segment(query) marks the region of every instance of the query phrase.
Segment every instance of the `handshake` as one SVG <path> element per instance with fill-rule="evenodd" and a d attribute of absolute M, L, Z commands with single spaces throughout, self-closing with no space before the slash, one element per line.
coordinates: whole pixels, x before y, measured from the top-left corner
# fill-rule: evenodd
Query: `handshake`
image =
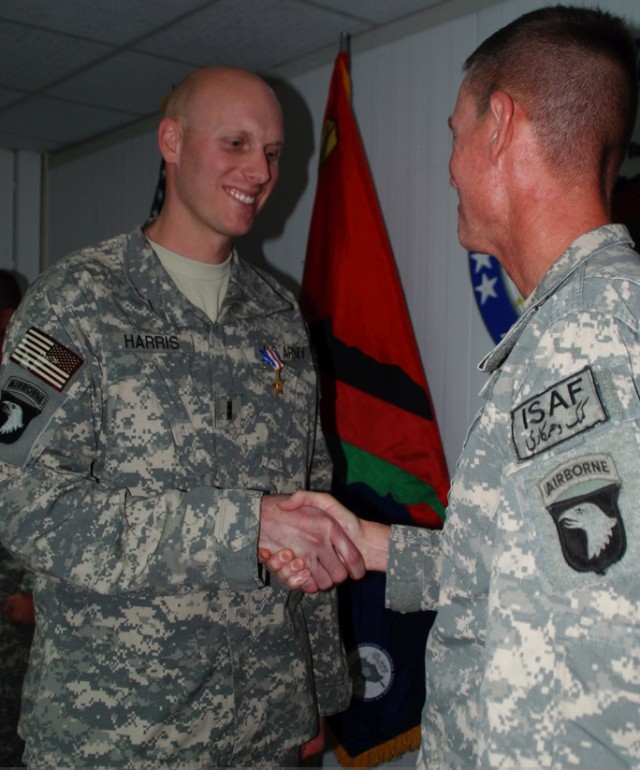
<path fill-rule="evenodd" d="M 361 579 L 367 570 L 386 571 L 390 528 L 385 525 L 364 520 L 358 518 L 329 494 L 316 492 L 300 491 L 290 496 L 266 495 L 262 500 L 258 554 L 259 560 L 289 589 L 300 588 L 308 594 L 329 588 L 344 581 L 347 577 Z"/>

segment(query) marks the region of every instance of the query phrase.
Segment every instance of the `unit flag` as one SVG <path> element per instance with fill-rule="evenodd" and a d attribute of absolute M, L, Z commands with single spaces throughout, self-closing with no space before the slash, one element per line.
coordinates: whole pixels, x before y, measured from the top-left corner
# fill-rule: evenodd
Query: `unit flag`
<path fill-rule="evenodd" d="M 425 376 L 410 317 L 351 104 L 349 53 L 341 50 L 335 62 L 323 124 L 318 181 L 308 241 L 300 302 L 318 355 L 322 387 L 322 422 L 334 462 L 335 494 L 362 517 L 380 521 L 437 528 L 442 526 L 449 483 L 447 468 Z M 344 766 L 371 766 L 387 761 L 419 746 L 419 725 L 424 696 L 424 649 L 434 613 L 396 613 L 384 608 L 384 575 L 371 573 L 360 582 L 349 582 L 339 589 L 341 625 L 353 672 L 355 693 L 348 711 L 329 719 L 337 744 L 336 754 Z"/>

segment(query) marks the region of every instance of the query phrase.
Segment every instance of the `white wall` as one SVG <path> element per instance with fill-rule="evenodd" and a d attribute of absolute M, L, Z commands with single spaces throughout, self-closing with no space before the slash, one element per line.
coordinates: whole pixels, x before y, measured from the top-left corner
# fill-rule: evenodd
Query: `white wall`
<path fill-rule="evenodd" d="M 0 268 L 9 270 L 13 269 L 13 230 L 14 208 L 14 158 L 12 152 L 0 150 Z"/>
<path fill-rule="evenodd" d="M 49 171 L 50 183 L 48 252 L 50 263 L 75 250 L 132 229 L 144 221 L 149 212 L 160 166 L 160 159 L 155 140 L 155 133 L 151 132 L 80 156 L 60 165 L 52 165 Z"/>
<path fill-rule="evenodd" d="M 15 273 L 23 289 L 36 278 L 41 268 L 41 237 L 42 233 L 41 220 L 42 158 L 37 154 L 30 152 L 11 152 L 0 150 L 0 267 Z"/>

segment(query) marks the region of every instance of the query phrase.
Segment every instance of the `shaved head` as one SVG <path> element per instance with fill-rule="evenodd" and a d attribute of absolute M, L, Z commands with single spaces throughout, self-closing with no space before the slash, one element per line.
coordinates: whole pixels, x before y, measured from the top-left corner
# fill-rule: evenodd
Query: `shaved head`
<path fill-rule="evenodd" d="M 263 78 L 252 72 L 238 68 L 226 67 L 208 67 L 196 71 L 187 76 L 173 91 L 168 99 L 165 111 L 165 116 L 174 120 L 184 126 L 188 126 L 204 102 L 203 95 L 215 98 L 225 99 L 238 88 L 254 88 L 270 96 L 279 111 L 279 103 L 273 91 Z"/>

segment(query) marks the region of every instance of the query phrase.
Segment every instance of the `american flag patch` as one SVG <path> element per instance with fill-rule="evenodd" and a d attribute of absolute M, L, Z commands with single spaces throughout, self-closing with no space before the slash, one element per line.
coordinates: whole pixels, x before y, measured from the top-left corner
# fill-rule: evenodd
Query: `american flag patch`
<path fill-rule="evenodd" d="M 84 362 L 78 355 L 35 327 L 31 327 L 10 356 L 10 360 L 27 370 L 61 393 L 69 380 Z"/>

